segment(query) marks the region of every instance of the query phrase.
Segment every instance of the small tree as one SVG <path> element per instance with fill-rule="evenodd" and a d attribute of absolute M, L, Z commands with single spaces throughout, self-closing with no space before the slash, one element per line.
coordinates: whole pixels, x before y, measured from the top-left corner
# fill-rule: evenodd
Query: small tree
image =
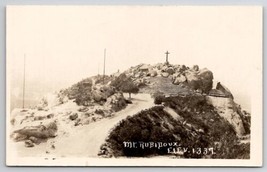
<path fill-rule="evenodd" d="M 139 87 L 134 83 L 130 77 L 127 77 L 125 73 L 122 74 L 111 83 L 111 85 L 118 89 L 119 90 L 123 92 L 129 93 L 129 98 L 131 98 L 131 93 L 138 93 L 139 89 Z"/>
<path fill-rule="evenodd" d="M 131 100 L 131 93 L 138 93 L 139 89 L 138 86 L 133 83 L 133 82 L 130 78 L 126 80 L 122 85 L 120 89 L 120 90 L 124 92 L 129 93 L 129 97 Z"/>

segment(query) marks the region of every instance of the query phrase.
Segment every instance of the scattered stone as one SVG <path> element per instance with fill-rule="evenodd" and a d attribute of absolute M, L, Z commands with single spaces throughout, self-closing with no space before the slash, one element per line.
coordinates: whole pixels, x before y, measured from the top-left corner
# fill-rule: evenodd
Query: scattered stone
<path fill-rule="evenodd" d="M 192 124 L 186 123 L 186 126 L 190 129 L 192 129 Z"/>
<path fill-rule="evenodd" d="M 151 71 L 150 72 L 150 76 L 153 77 L 157 76 L 157 71 L 153 70 Z"/>
<path fill-rule="evenodd" d="M 79 118 L 77 118 L 74 124 L 74 126 L 76 126 L 80 125 L 80 123 L 81 119 Z"/>
<path fill-rule="evenodd" d="M 74 120 L 78 118 L 78 114 L 76 113 L 75 113 L 69 116 L 70 121 L 71 120 Z"/>
<path fill-rule="evenodd" d="M 83 108 L 79 108 L 78 111 L 81 112 L 87 112 L 89 109 L 86 107 L 81 107 Z"/>
<path fill-rule="evenodd" d="M 179 70 L 179 72 L 183 72 L 188 69 L 187 68 L 185 65 L 182 65 Z"/>
<path fill-rule="evenodd" d="M 203 129 L 199 129 L 198 132 L 200 133 L 204 133 L 204 130 Z"/>
<path fill-rule="evenodd" d="M 166 72 L 162 72 L 164 73 L 161 73 L 162 77 L 163 77 L 167 78 L 169 75 L 170 74 Z"/>
<path fill-rule="evenodd" d="M 170 75 L 174 74 L 175 71 L 174 70 L 172 67 L 170 67 L 166 69 L 166 72 Z"/>
<path fill-rule="evenodd" d="M 134 76 L 136 78 L 138 78 L 142 75 L 140 73 L 136 73 Z"/>
<path fill-rule="evenodd" d="M 50 115 L 49 113 L 46 117 L 48 118 L 46 119 L 50 119 L 54 117 L 54 114 L 52 113 Z"/>
<path fill-rule="evenodd" d="M 83 116 L 86 117 L 86 118 L 91 116 L 91 113 L 86 112 L 86 114 L 85 112 Z"/>
<path fill-rule="evenodd" d="M 95 112 L 96 114 L 103 115 L 105 114 L 103 110 L 101 109 L 96 109 Z"/>
<path fill-rule="evenodd" d="M 34 143 L 30 140 L 26 140 L 25 143 L 25 147 L 34 147 Z"/>
<path fill-rule="evenodd" d="M 40 144 L 41 143 L 40 139 L 37 138 L 33 136 L 32 136 L 28 138 L 30 139 L 28 140 L 30 140 L 34 143 L 36 144 Z"/>
<path fill-rule="evenodd" d="M 194 71 L 199 71 L 199 66 L 198 65 L 194 65 L 193 68 Z"/>
<path fill-rule="evenodd" d="M 90 124 L 90 119 L 86 119 L 83 123 L 83 125 L 87 125 Z"/>
<path fill-rule="evenodd" d="M 47 117 L 43 116 L 35 116 L 34 119 L 34 121 L 41 120 L 43 120 Z"/>
<path fill-rule="evenodd" d="M 185 82 L 186 81 L 186 77 L 184 75 L 180 75 L 176 77 L 173 83 L 173 84 L 178 85 L 181 83 Z"/>
<path fill-rule="evenodd" d="M 126 103 L 128 104 L 132 104 L 132 101 L 130 99 L 126 99 Z"/>

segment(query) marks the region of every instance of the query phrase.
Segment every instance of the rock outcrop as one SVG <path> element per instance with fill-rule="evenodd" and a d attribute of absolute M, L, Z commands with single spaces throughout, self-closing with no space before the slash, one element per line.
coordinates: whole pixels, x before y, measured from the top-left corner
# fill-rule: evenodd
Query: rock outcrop
<path fill-rule="evenodd" d="M 219 115 L 225 119 L 233 126 L 235 130 L 238 135 L 242 135 L 246 134 L 245 130 L 241 116 L 241 115 L 243 115 L 238 112 L 238 108 L 236 104 L 233 100 L 232 98 L 226 98 L 210 96 L 207 96 L 207 102 L 213 106 L 217 111 Z"/>
<path fill-rule="evenodd" d="M 216 86 L 216 90 L 220 90 L 225 96 L 229 98 L 234 99 L 233 95 L 232 94 L 228 88 L 223 85 L 219 82 L 218 82 Z"/>
<path fill-rule="evenodd" d="M 142 83 L 139 85 L 143 86 L 148 84 L 150 83 L 144 82 L 140 82 L 144 80 L 141 79 L 143 79 L 150 80 L 145 77 L 151 77 L 160 76 L 164 78 L 170 78 L 173 84 L 177 85 L 181 84 L 186 86 L 190 89 L 195 90 L 197 90 L 204 93 L 209 93 L 212 87 L 213 77 L 213 75 L 211 71 L 205 68 L 203 69 L 198 69 L 200 68 L 196 65 L 195 65 L 191 68 L 187 67 L 184 65 L 178 65 L 166 64 L 158 63 L 160 64 L 152 65 L 147 65 L 143 64 L 133 67 L 125 72 L 126 75 L 131 77 L 134 78 L 135 82 L 140 83 Z"/>
<path fill-rule="evenodd" d="M 14 141 L 25 141 L 25 146 L 28 147 L 33 147 L 33 143 L 35 142 L 36 143 L 41 142 L 38 140 L 44 140 L 50 138 L 52 138 L 56 136 L 57 128 L 58 130 L 56 122 L 52 122 L 46 125 L 28 126 L 18 130 L 16 130 L 12 133 L 11 138 L 13 138 Z"/>
<path fill-rule="evenodd" d="M 105 106 L 109 108 L 110 109 L 111 109 L 116 112 L 126 107 L 127 105 L 126 101 L 122 93 L 117 93 L 113 95 L 108 98 L 105 104 Z"/>

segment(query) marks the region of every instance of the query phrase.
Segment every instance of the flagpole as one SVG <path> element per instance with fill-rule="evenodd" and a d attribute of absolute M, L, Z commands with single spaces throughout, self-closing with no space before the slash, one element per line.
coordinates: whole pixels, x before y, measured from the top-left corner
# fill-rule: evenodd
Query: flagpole
<path fill-rule="evenodd" d="M 25 72 L 26 68 L 25 70 L 26 65 L 25 64 L 26 60 L 26 56 L 24 53 L 24 66 L 23 79 L 23 103 L 22 107 L 24 110 L 25 106 Z"/>
<path fill-rule="evenodd" d="M 103 75 L 103 85 L 104 85 L 105 71 L 105 67 L 106 53 L 106 49 L 104 49 L 104 62 Z"/>

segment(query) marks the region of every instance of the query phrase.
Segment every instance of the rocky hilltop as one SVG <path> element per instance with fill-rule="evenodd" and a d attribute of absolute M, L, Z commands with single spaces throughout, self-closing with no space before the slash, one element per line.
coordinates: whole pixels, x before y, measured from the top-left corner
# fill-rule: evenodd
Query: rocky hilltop
<path fill-rule="evenodd" d="M 198 156 L 191 154 L 185 154 L 180 157 L 187 158 L 195 157 L 200 158 L 249 158 L 250 114 L 242 110 L 240 106 L 234 102 L 234 97 L 228 88 L 221 83 L 213 81 L 213 72 L 205 68 L 201 69 L 196 65 L 190 68 L 184 65 L 174 65 L 166 63 L 161 63 L 154 65 L 142 64 L 132 67 L 121 73 L 117 72 L 109 76 L 92 76 L 56 93 L 45 96 L 34 109 L 14 109 L 11 114 L 11 139 L 19 144 L 24 143 L 25 147 L 37 150 L 39 144 L 46 145 L 42 153 L 55 155 L 59 152 L 65 156 L 75 154 L 75 150 L 81 154 L 95 152 L 88 147 L 88 139 L 92 141 L 93 145 L 104 145 L 95 147 L 101 157 L 122 156 L 144 156 L 159 155 L 167 153 L 155 151 L 129 154 L 129 149 L 123 149 L 121 145 L 123 140 L 156 141 L 167 139 L 183 143 L 191 147 L 199 146 L 203 148 L 207 146 L 216 148 L 219 154 L 211 156 Z M 79 148 L 73 139 L 77 135 L 88 138 L 86 142 L 81 141 Z M 62 140 L 68 140 L 69 148 L 74 147 L 68 155 L 69 150 L 62 148 L 64 144 Z M 236 155 L 222 150 L 229 145 L 227 149 L 233 149 Z M 247 154 L 243 155 L 237 154 L 243 148 Z M 85 134 L 92 130 L 97 133 Z M 101 139 L 96 135 L 102 133 Z M 191 145 L 189 140 L 196 143 Z M 26 154 L 28 149 L 23 148 Z M 130 94 L 136 94 L 133 98 Z M 125 93 L 129 93 L 129 98 Z"/>
<path fill-rule="evenodd" d="M 245 132 L 245 129 L 243 122 L 248 115 L 249 116 L 247 112 L 241 110 L 241 106 L 234 102 L 234 98 L 230 90 L 219 82 L 213 82 L 213 73 L 206 68 L 200 70 L 199 66 L 195 65 L 191 68 L 187 67 L 184 65 L 177 65 L 158 63 L 160 64 L 153 65 L 141 64 L 137 66 L 132 67 L 128 70 L 124 72 L 127 76 L 133 78 L 133 81 L 141 88 L 140 91 L 142 92 L 155 94 L 156 93 L 163 93 L 164 96 L 169 96 L 173 97 L 179 95 L 188 95 L 201 94 L 205 96 L 207 103 L 211 104 L 215 108 L 219 115 L 228 121 L 233 126 L 238 135 L 243 135 L 250 131 L 248 131 L 247 127 Z"/>
<path fill-rule="evenodd" d="M 159 63 L 155 65 L 149 65 L 143 64 L 133 67 L 126 71 L 125 72 L 129 77 L 130 75 L 139 86 L 149 84 L 151 79 L 149 78 L 153 77 L 157 77 L 168 78 L 171 82 L 173 85 L 177 85 L 195 90 L 201 93 L 209 93 L 212 87 L 213 79 L 213 73 L 207 69 L 206 68 L 202 69 L 201 69 L 196 65 L 191 68 L 187 67 L 184 65 L 176 65 Z M 168 91 L 167 89 L 166 92 Z"/>

